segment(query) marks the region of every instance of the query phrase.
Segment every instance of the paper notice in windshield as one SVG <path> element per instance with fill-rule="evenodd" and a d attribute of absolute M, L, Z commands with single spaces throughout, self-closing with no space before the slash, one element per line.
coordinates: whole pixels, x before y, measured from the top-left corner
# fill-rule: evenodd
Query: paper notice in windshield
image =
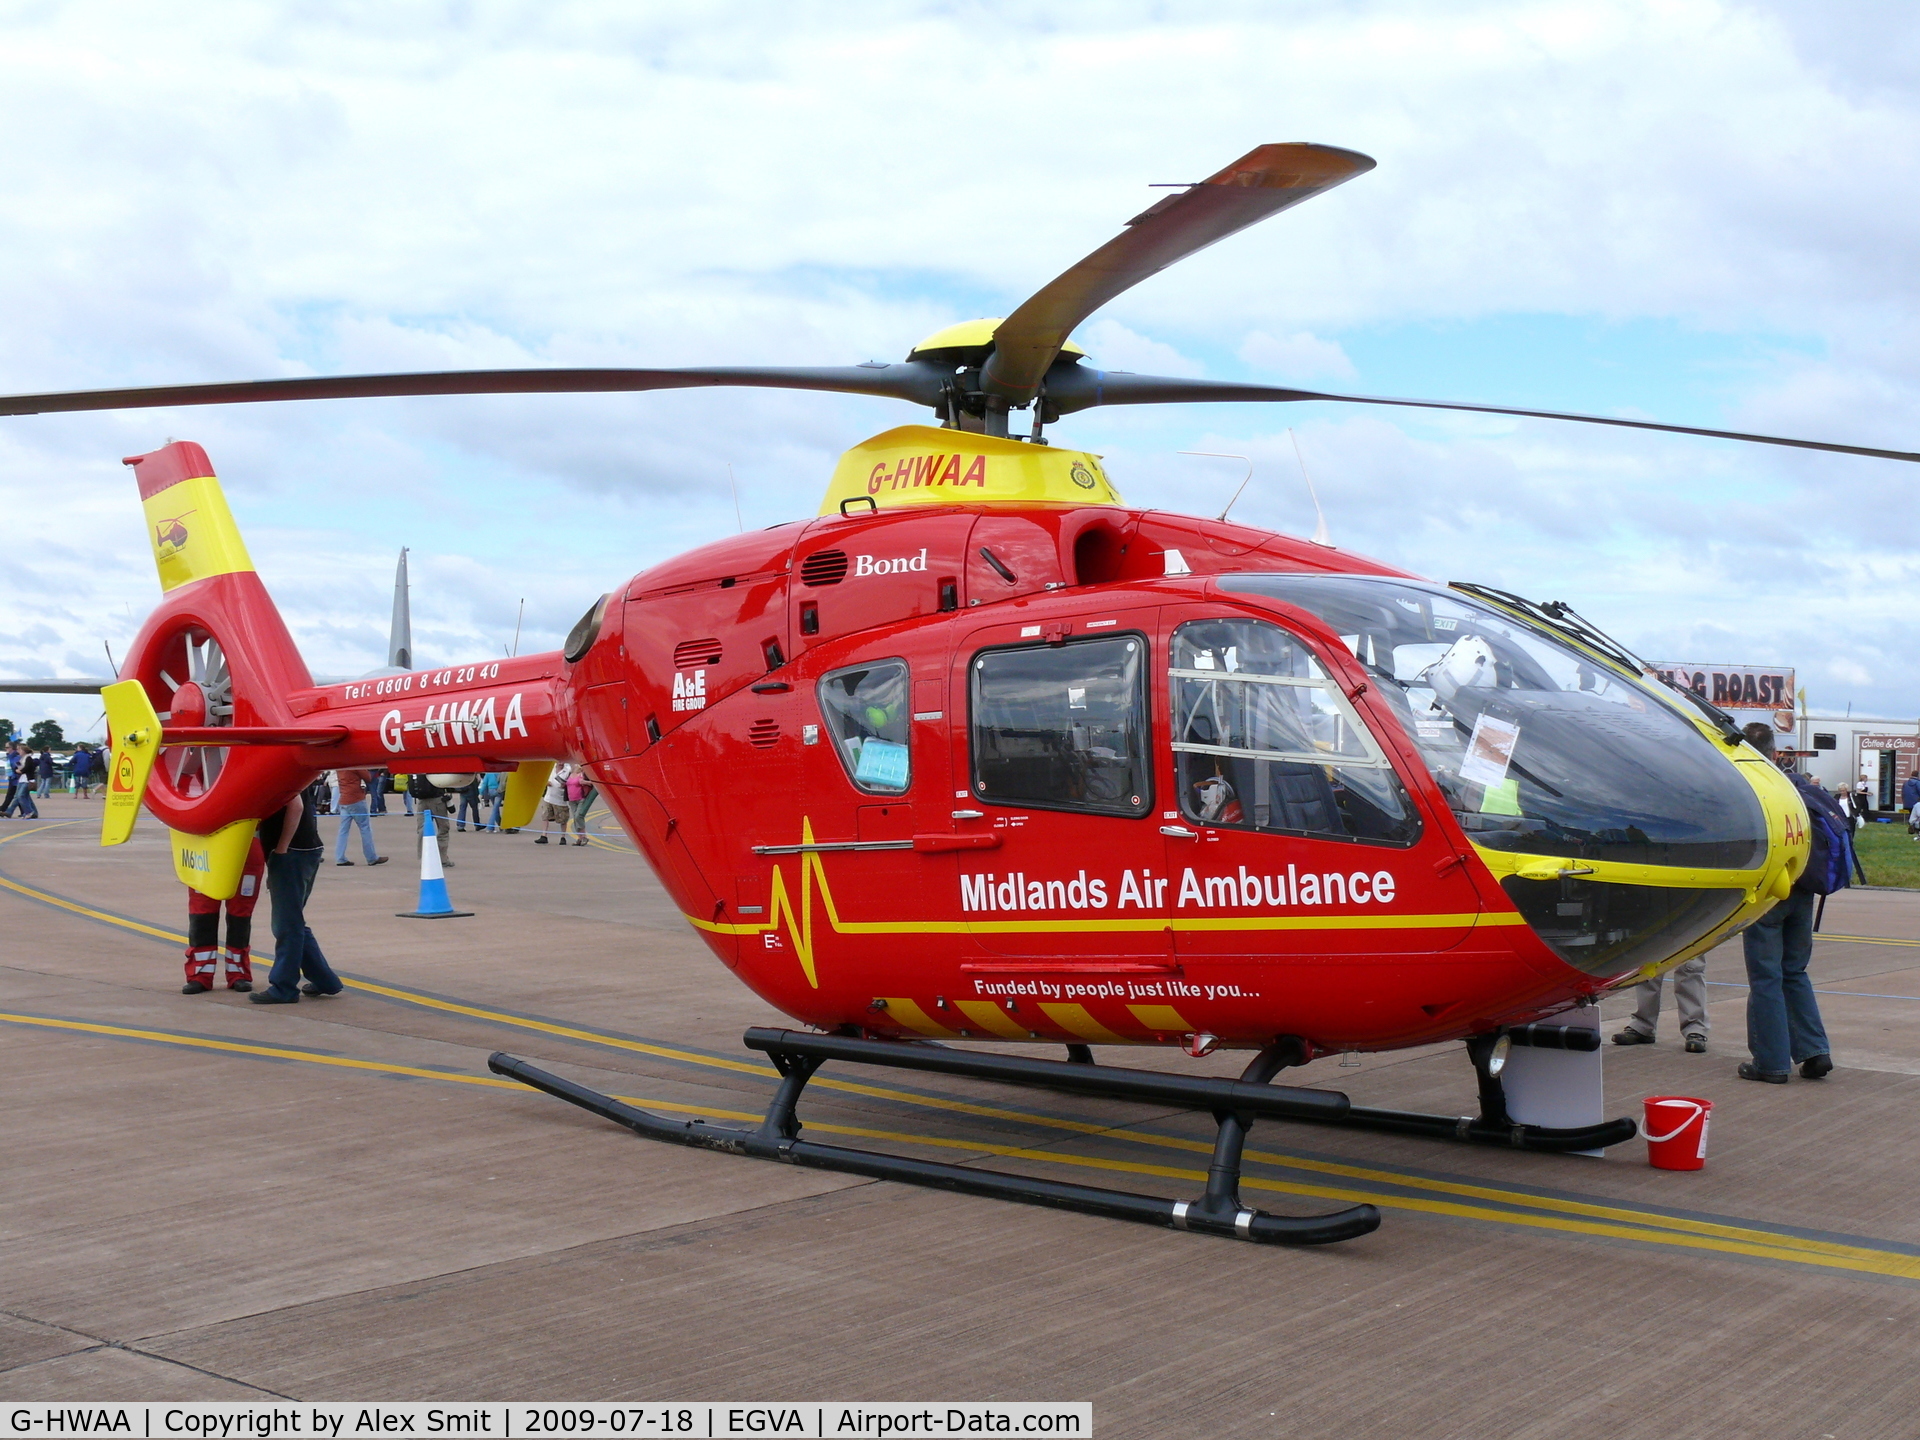
<path fill-rule="evenodd" d="M 1506 779 L 1519 732 L 1517 725 L 1483 713 L 1476 720 L 1459 772 L 1463 779 L 1489 786 L 1497 785 Z"/>

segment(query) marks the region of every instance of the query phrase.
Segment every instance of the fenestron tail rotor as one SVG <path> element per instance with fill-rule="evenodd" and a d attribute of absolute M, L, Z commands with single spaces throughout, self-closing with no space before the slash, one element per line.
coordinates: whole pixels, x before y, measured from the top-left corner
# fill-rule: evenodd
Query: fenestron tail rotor
<path fill-rule="evenodd" d="M 724 387 L 793 389 L 892 398 L 932 408 L 949 427 L 1006 437 L 1010 409 L 1033 409 L 1033 435 L 1060 416 L 1106 405 L 1323 402 L 1437 410 L 1593 424 L 1915 462 L 1920 452 L 1617 417 L 1478 403 L 1344 394 L 1284 387 L 1100 371 L 1068 339 L 1070 332 L 1112 298 L 1191 254 L 1375 167 L 1370 157 L 1328 145 L 1263 144 L 1207 179 L 1170 194 L 1129 222 L 1125 230 L 1037 291 L 1003 320 L 968 322 L 928 338 L 903 361 L 832 367 L 728 367 L 665 369 L 520 369 L 286 378 L 241 382 L 0 396 L 0 416 L 297 400 L 448 395 L 609 393 Z"/>

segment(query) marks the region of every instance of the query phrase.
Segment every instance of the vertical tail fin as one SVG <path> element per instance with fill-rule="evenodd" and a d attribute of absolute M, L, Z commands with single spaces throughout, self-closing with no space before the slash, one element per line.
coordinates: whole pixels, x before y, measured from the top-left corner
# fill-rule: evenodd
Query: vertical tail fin
<path fill-rule="evenodd" d="M 169 592 L 193 581 L 216 575 L 250 572 L 254 569 L 206 452 L 197 443 L 173 442 L 151 453 L 124 458 L 124 463 L 134 468 L 162 589 Z"/>
<path fill-rule="evenodd" d="M 292 724 L 300 698 L 314 684 L 287 626 L 254 568 L 207 454 L 197 443 L 179 441 L 125 461 L 135 472 L 164 597 L 131 643 L 122 672 L 128 696 L 141 691 L 149 713 L 187 732 L 217 731 L 219 727 L 282 727 Z M 327 762 L 298 745 L 211 746 L 192 736 L 162 752 L 143 786 L 145 806 L 177 833 L 176 859 L 187 882 L 213 895 L 245 859 L 240 823 L 271 813 Z"/>
<path fill-rule="evenodd" d="M 387 666 L 404 670 L 413 668 L 410 622 L 409 582 L 407 561 L 408 549 L 404 547 L 400 550 L 397 567 Z"/>

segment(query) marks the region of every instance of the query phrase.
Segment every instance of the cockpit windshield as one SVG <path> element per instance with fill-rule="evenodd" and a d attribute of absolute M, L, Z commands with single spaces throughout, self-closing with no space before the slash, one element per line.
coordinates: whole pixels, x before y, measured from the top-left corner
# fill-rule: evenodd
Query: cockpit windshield
<path fill-rule="evenodd" d="M 1761 864 L 1768 843 L 1765 818 L 1755 793 L 1696 726 L 1658 696 L 1546 632 L 1444 588 L 1378 577 L 1269 574 L 1220 577 L 1221 590 L 1274 597 L 1314 613 L 1336 632 L 1370 673 L 1420 751 L 1463 828 L 1474 842 L 1490 849 L 1652 865 L 1742 869 Z"/>

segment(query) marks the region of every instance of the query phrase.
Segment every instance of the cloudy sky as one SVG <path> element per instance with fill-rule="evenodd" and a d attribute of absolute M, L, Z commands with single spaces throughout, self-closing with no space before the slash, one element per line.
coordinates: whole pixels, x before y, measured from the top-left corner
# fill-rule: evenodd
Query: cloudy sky
<path fill-rule="evenodd" d="M 1907 3 L 1728 0 L 1295 0 L 1291 3 L 613 3 L 72 3 L 0 0 L 0 392 L 320 373 L 523 365 L 835 364 L 897 357 L 942 324 L 1007 310 L 1176 182 L 1198 180 L 1262 141 L 1313 140 L 1366 151 L 1379 169 L 1141 285 L 1079 334 L 1103 367 L 1554 407 L 1920 450 L 1920 13 Z M 501 654 L 525 597 L 523 648 L 552 646 L 593 598 L 660 558 L 735 529 L 730 464 L 749 527 L 810 514 L 840 449 L 917 413 L 889 401 L 725 391 L 605 397 L 342 402 L 0 419 L 0 491 L 10 523 L 0 575 L 0 674 L 98 674 L 158 595 L 125 455 L 188 437 L 210 450 L 261 570 L 318 672 L 358 672 L 382 662 L 395 551 L 412 547 L 416 653 L 429 664 Z M 1293 426 L 1338 543 L 1426 574 L 1567 600 L 1651 659 L 1793 663 L 1814 706 L 1920 717 L 1920 467 L 1563 425 L 1356 409 L 1217 405 L 1070 416 L 1053 438 L 1099 452 L 1130 501 L 1217 514 L 1241 470 L 1182 450 L 1249 454 L 1256 471 L 1234 517 L 1310 534 L 1313 513 L 1286 430 Z M 51 713 L 85 731 L 97 705 L 0 696 L 16 722 Z"/>

